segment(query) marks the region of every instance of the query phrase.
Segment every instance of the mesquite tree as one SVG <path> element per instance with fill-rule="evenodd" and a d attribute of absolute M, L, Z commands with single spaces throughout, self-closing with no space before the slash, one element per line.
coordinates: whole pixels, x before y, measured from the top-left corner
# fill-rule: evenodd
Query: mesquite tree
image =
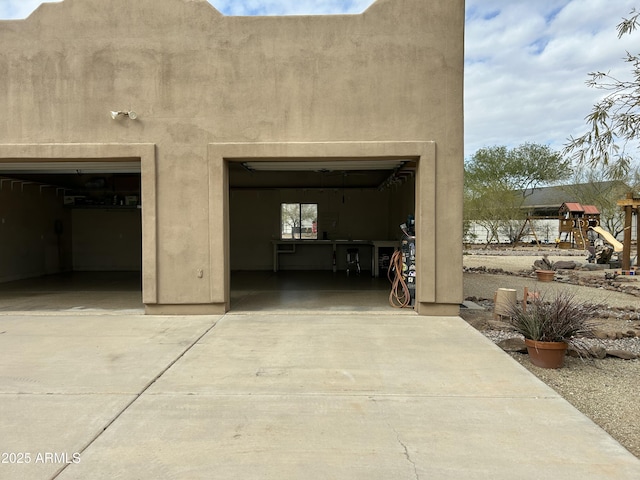
<path fill-rule="evenodd" d="M 581 164 L 594 168 L 604 167 L 609 178 L 622 178 L 628 174 L 633 165 L 633 151 L 637 154 L 640 147 L 640 52 L 626 52 L 625 62 L 629 64 L 631 71 L 630 79 L 624 80 L 603 72 L 590 73 L 586 85 L 609 92 L 593 108 L 590 114 L 585 118 L 589 126 L 589 130 L 578 138 L 571 137 L 563 152 Z M 617 26 L 618 38 L 635 31 L 640 25 L 640 11 L 633 9 L 628 17 Z"/>

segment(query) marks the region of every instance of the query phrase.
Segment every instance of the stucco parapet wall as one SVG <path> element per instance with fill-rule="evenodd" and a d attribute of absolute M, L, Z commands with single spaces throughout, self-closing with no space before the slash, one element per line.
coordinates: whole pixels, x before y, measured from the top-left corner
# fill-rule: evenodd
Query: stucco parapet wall
<path fill-rule="evenodd" d="M 170 26 L 180 26 L 180 22 L 175 21 L 183 16 L 196 12 L 203 23 L 212 20 L 222 20 L 231 22 L 254 23 L 260 20 L 297 22 L 301 19 L 324 22 L 329 18 L 340 21 L 372 15 L 387 14 L 397 11 L 408 11 L 418 14 L 419 10 L 411 8 L 411 1 L 425 2 L 428 0 L 375 0 L 360 13 L 339 14 L 289 15 L 226 15 L 221 12 L 207 0 L 134 0 L 111 0 L 107 2 L 100 0 L 100 3 L 105 4 L 112 3 L 113 7 L 106 5 L 105 8 L 120 8 L 135 3 L 135 9 L 147 14 L 148 18 L 161 17 L 166 13 L 175 20 Z M 28 16 L 24 19 L 0 20 L 0 23 L 14 23 L 26 20 L 39 22 L 44 21 L 50 16 L 68 13 L 75 10 L 81 12 L 85 4 L 92 5 L 85 0 L 63 0 L 51 1 L 42 3 Z M 434 14 L 437 6 L 434 2 L 431 9 Z M 136 34 L 134 29 L 132 35 Z"/>
<path fill-rule="evenodd" d="M 4 34 L 8 40 L 26 35 L 36 38 L 55 32 L 53 46 L 64 40 L 82 38 L 90 42 L 119 35 L 116 47 L 155 41 L 160 37 L 164 40 L 177 39 L 182 43 L 187 33 L 191 49 L 210 48 L 221 38 L 237 39 L 252 43 L 258 38 L 269 39 L 279 46 L 290 46 L 290 35 L 296 35 L 301 41 L 293 48 L 304 48 L 311 38 L 325 37 L 324 46 L 330 53 L 346 39 L 360 48 L 360 37 L 380 37 L 384 31 L 385 42 L 397 37 L 397 43 L 412 36 L 411 43 L 426 43 L 446 33 L 449 17 L 455 9 L 440 6 L 441 2 L 424 0 L 377 0 L 361 13 L 350 14 L 308 15 L 228 16 L 223 14 L 206 0 L 64 0 L 56 2 L 40 4 L 26 19 L 0 20 L 0 39 Z M 457 2 L 460 11 L 464 12 L 464 0 L 445 0 L 449 3 Z M 429 8 L 421 8 L 421 3 L 429 3 Z M 458 13 L 459 21 L 463 21 L 464 13 Z"/>
<path fill-rule="evenodd" d="M 88 138 L 102 142 L 150 140 L 158 145 L 234 141 L 309 141 L 366 139 L 371 140 L 433 140 L 455 156 L 461 148 L 461 138 L 464 0 L 379 0 L 362 14 L 333 16 L 223 17 L 204 0 L 65 0 L 60 3 L 44 4 L 26 20 L 7 21 L 0 30 L 0 42 L 7 47 L 0 54 L 0 69 L 7 73 L 0 77 L 0 107 L 11 113 L 0 124 L 5 141 L 81 142 Z M 139 114 L 135 121 L 111 121 L 109 111 L 129 108 Z"/>

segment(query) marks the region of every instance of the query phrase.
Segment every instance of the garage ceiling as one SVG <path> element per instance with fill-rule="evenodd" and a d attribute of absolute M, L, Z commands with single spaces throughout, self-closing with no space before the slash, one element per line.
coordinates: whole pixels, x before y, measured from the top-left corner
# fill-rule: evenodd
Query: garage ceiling
<path fill-rule="evenodd" d="M 231 188 L 379 188 L 390 185 L 390 181 L 402 181 L 414 175 L 416 166 L 414 160 L 408 159 L 369 159 L 295 160 L 250 160 L 229 162 L 229 180 Z"/>
<path fill-rule="evenodd" d="M 140 161 L 51 161 L 46 162 L 36 161 L 21 161 L 19 162 L 0 162 L 0 174 L 5 175 L 28 174 L 91 174 L 114 173 L 141 173 L 141 166 Z"/>
<path fill-rule="evenodd" d="M 400 168 L 408 161 L 404 160 L 343 160 L 341 161 L 254 161 L 242 162 L 242 165 L 250 171 L 305 171 L 328 172 L 335 172 L 364 171 L 369 170 L 373 171 L 382 170 L 387 170 L 392 171 Z"/>
<path fill-rule="evenodd" d="M 412 177 L 415 171 L 415 161 L 408 159 L 334 159 L 330 160 L 252 161 L 229 162 L 229 180 L 231 188 L 384 188 Z M 0 176 L 51 184 L 66 188 L 80 188 L 88 176 L 103 175 L 134 175 L 139 176 L 142 167 L 139 159 L 112 159 L 85 161 L 81 159 L 73 159 L 41 161 L 37 159 L 8 159 L 0 163 Z"/>

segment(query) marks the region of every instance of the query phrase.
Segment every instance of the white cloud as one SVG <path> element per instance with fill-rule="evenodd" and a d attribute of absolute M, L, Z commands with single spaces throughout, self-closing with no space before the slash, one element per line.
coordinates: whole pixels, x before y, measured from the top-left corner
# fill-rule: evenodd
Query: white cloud
<path fill-rule="evenodd" d="M 635 7 L 640 7 L 640 0 L 470 0 L 466 0 L 465 67 L 465 155 L 469 156 L 482 147 L 496 145 L 514 146 L 527 142 L 548 144 L 553 148 L 560 150 L 569 136 L 582 133 L 586 128 L 584 118 L 604 92 L 588 88 L 585 83 L 589 72 L 606 70 L 625 76 L 630 68 L 622 59 L 626 50 L 639 54 L 638 33 L 617 39 L 616 24 Z M 208 0 L 221 12 L 228 15 L 262 15 L 360 13 L 372 4 L 374 0 Z M 0 0 L 0 18 L 25 18 L 40 4 L 42 0 Z"/>

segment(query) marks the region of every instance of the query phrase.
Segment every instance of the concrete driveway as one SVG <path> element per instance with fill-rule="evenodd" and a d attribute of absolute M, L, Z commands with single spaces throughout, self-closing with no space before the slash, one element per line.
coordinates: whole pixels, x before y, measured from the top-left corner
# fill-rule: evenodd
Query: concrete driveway
<path fill-rule="evenodd" d="M 458 317 L 429 318 L 410 315 L 304 312 L 281 314 L 251 312 L 214 317 L 160 317 L 136 315 L 0 315 L 0 479 L 409 479 L 640 479 L 640 462 L 605 432 Z"/>

